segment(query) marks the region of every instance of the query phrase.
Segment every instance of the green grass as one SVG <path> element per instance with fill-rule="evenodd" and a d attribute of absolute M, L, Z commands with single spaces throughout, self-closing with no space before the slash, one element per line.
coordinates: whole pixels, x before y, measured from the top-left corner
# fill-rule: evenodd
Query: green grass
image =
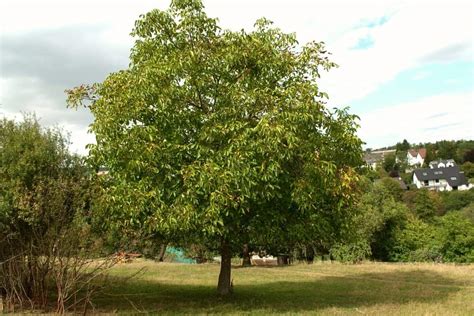
<path fill-rule="evenodd" d="M 474 315 L 474 265 L 412 264 L 398 264 L 366 263 L 358 265 L 346 265 L 326 262 L 309 265 L 299 264 L 287 267 L 269 267 L 233 268 L 234 295 L 224 299 L 217 297 L 215 287 L 220 266 L 214 264 L 194 265 L 163 263 L 138 260 L 133 263 L 117 265 L 112 271 L 107 285 L 102 293 L 94 299 L 95 312 L 110 313 L 209 314 L 310 314 L 337 315 L 354 314 L 377 315 Z"/>

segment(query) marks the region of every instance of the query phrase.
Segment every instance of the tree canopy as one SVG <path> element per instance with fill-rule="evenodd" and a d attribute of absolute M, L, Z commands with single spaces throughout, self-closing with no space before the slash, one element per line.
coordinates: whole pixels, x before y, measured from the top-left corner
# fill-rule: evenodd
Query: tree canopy
<path fill-rule="evenodd" d="M 140 17 L 132 33 L 136 40 L 130 56 L 130 64 L 127 69 L 111 74 L 101 83 L 68 90 L 68 103 L 74 107 L 87 99 L 95 119 L 90 129 L 96 136 L 96 144 L 90 146 L 90 158 L 95 165 L 109 167 L 111 182 L 107 190 L 111 215 L 122 224 L 152 231 L 188 236 L 200 236 L 218 242 L 222 258 L 218 289 L 222 295 L 231 292 L 230 261 L 233 247 L 243 244 L 242 232 L 258 235 L 283 233 L 294 222 L 329 238 L 337 234 L 337 228 L 345 225 L 345 217 L 357 195 L 355 169 L 362 165 L 361 141 L 357 136 L 357 117 L 342 109 L 329 110 L 326 105 L 327 94 L 319 90 L 317 82 L 321 72 L 336 66 L 329 59 L 323 43 L 312 42 L 300 47 L 294 34 L 285 34 L 266 19 L 259 19 L 251 32 L 222 30 L 216 20 L 207 16 L 199 0 L 177 0 L 166 11 L 154 10 Z"/>

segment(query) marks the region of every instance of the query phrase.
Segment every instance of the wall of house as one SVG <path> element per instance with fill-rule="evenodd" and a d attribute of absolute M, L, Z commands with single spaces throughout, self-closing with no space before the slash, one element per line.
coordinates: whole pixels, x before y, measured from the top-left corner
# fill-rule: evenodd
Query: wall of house
<path fill-rule="evenodd" d="M 474 187 L 473 184 L 468 183 L 470 184 L 466 185 L 463 185 L 458 187 L 458 190 L 462 191 L 467 190 L 469 190 Z"/>
<path fill-rule="evenodd" d="M 424 181 L 421 181 L 417 178 L 415 174 L 413 174 L 413 182 L 419 190 L 421 188 L 426 188 L 430 190 L 445 191 L 451 191 L 452 188 L 445 179 L 440 179 L 438 183 L 436 180 L 429 180 L 427 185 Z"/>
<path fill-rule="evenodd" d="M 419 165 L 419 166 L 423 165 L 424 159 L 418 153 L 416 157 L 414 157 L 409 153 L 407 153 L 407 160 L 408 164 L 412 166 L 415 165 Z"/>
<path fill-rule="evenodd" d="M 418 179 L 414 173 L 413 175 L 413 184 L 415 184 L 418 189 L 423 187 L 423 185 Z"/>

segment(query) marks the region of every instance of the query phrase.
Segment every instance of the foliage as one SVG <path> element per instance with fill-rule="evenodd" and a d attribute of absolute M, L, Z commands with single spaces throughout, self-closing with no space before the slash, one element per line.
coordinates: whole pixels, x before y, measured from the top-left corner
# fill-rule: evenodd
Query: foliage
<path fill-rule="evenodd" d="M 474 151 L 474 140 L 462 140 L 454 141 L 442 140 L 434 143 L 430 143 L 420 144 L 420 147 L 425 147 L 427 150 L 427 155 L 425 161 L 426 166 L 430 161 L 438 159 L 453 159 L 459 164 L 469 161 L 473 162 L 471 160 L 471 156 Z"/>
<path fill-rule="evenodd" d="M 467 161 L 459 167 L 461 168 L 461 169 L 464 173 L 467 179 L 468 178 L 473 178 L 474 176 L 474 163 L 469 161 Z"/>
<path fill-rule="evenodd" d="M 474 148 L 472 148 L 470 149 L 465 151 L 464 155 L 463 156 L 463 161 L 466 162 L 474 163 Z"/>
<path fill-rule="evenodd" d="M 369 244 L 365 241 L 358 241 L 358 242 L 346 244 L 342 244 L 340 243 L 333 246 L 330 251 L 331 257 L 340 262 L 346 263 L 350 262 L 351 263 L 360 263 L 371 255 L 371 249 Z"/>
<path fill-rule="evenodd" d="M 440 228 L 439 235 L 440 242 L 442 246 L 440 250 L 443 256 L 443 260 L 447 262 L 465 262 L 474 263 L 474 224 L 463 216 L 460 212 L 451 212 L 437 220 Z"/>
<path fill-rule="evenodd" d="M 428 220 L 432 218 L 436 215 L 437 208 L 434 200 L 432 196 L 429 191 L 424 189 L 419 189 L 421 190 L 417 190 L 413 200 L 413 213 L 421 219 L 424 220 Z"/>
<path fill-rule="evenodd" d="M 395 245 L 390 254 L 392 260 L 397 261 L 432 261 L 455 262 L 474 262 L 474 224 L 468 220 L 460 212 L 451 212 L 444 216 L 437 218 L 433 224 L 429 224 L 413 217 L 403 229 L 398 230 L 394 237 Z"/>
<path fill-rule="evenodd" d="M 389 250 L 392 245 L 392 236 L 395 229 L 404 225 L 408 212 L 406 206 L 395 200 L 389 189 L 380 182 L 376 182 L 369 191 L 362 196 L 357 208 L 356 216 L 353 217 L 351 233 L 344 244 L 348 246 L 352 244 L 366 244 L 370 245 L 372 258 L 379 260 L 388 260 L 388 254 Z"/>
<path fill-rule="evenodd" d="M 380 180 L 380 182 L 385 188 L 392 196 L 395 200 L 396 201 L 401 201 L 403 196 L 404 191 L 401 187 L 401 186 L 400 182 L 396 179 L 388 177 L 385 177 Z"/>
<path fill-rule="evenodd" d="M 389 172 L 393 170 L 399 170 L 399 167 L 396 161 L 396 156 L 394 153 L 390 153 L 386 155 L 385 156 L 382 165 L 385 171 Z"/>
<path fill-rule="evenodd" d="M 454 159 L 458 161 L 459 161 L 459 157 L 456 156 L 456 143 L 453 141 L 441 141 L 437 142 L 437 154 L 438 158 L 443 159 Z"/>
<path fill-rule="evenodd" d="M 393 261 L 438 261 L 442 260 L 441 247 L 436 237 L 436 233 L 435 228 L 417 218 L 411 217 L 403 228 L 401 227 L 397 228 L 393 236 L 393 246 L 389 252 L 389 259 Z"/>
<path fill-rule="evenodd" d="M 26 116 L 22 122 L 16 122 L 6 119 L 0 120 L 0 288 L 8 310 L 27 304 L 32 308 L 46 308 L 50 302 L 49 291 L 56 291 L 57 312 L 65 312 L 69 307 L 88 306 L 92 289 L 90 279 L 99 276 L 108 263 L 92 266 L 87 257 L 88 252 L 93 245 L 90 232 L 89 220 L 91 216 L 91 192 L 87 189 L 91 186 L 90 176 L 81 159 L 68 153 L 67 148 L 67 140 L 59 130 L 41 128 L 35 116 Z"/>
<path fill-rule="evenodd" d="M 406 153 L 410 148 L 411 147 L 409 142 L 405 139 L 400 143 L 400 142 L 396 144 L 396 151 L 399 152 L 404 152 Z"/>
<path fill-rule="evenodd" d="M 472 190 L 458 191 L 441 192 L 440 195 L 446 211 L 458 210 L 474 202 L 474 189 L 470 189 Z"/>
<path fill-rule="evenodd" d="M 312 228 L 316 238 L 334 235 L 345 223 L 346 215 L 357 196 L 356 184 L 358 177 L 354 169 L 362 165 L 361 141 L 356 135 L 356 117 L 345 110 L 329 111 L 325 105 L 326 94 L 320 91 L 317 84 L 321 71 L 334 67 L 322 43 L 312 42 L 299 48 L 294 34 L 285 34 L 264 19 L 258 20 L 252 32 L 221 30 L 216 20 L 206 16 L 201 2 L 196 0 L 173 1 L 167 11 L 154 10 L 142 16 L 136 23 L 132 34 L 137 39 L 131 52 L 129 68 L 112 74 L 102 83 L 91 86 L 84 86 L 68 91 L 68 103 L 75 107 L 85 98 L 91 101 L 90 109 L 95 118 L 90 130 L 96 134 L 97 144 L 90 146 L 91 161 L 98 166 L 105 165 L 110 169 L 111 184 L 107 191 L 110 218 L 133 229 L 207 239 L 213 242 L 219 241 L 225 267 L 227 292 L 230 285 L 230 253 L 241 246 L 247 237 L 242 231 L 258 236 L 272 231 L 271 237 L 286 233 L 295 219 Z"/>
<path fill-rule="evenodd" d="M 218 254 L 216 253 L 218 252 L 209 250 L 209 248 L 202 244 L 191 244 L 184 248 L 184 252 L 186 256 L 186 257 L 195 259 L 197 264 L 198 263 L 202 263 L 210 261 L 214 260 L 212 259 Z"/>
<path fill-rule="evenodd" d="M 405 152 L 405 153 L 409 150 L 411 146 L 409 142 L 405 139 L 404 139 L 402 143 L 397 143 L 396 147 L 396 151 L 399 152 Z"/>
<path fill-rule="evenodd" d="M 462 215 L 473 223 L 474 223 L 474 202 L 471 202 L 471 203 L 460 210 L 460 212 Z"/>

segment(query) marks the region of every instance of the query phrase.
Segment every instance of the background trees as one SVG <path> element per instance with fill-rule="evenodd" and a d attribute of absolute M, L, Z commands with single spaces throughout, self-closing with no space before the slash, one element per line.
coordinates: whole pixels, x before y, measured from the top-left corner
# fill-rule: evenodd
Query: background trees
<path fill-rule="evenodd" d="M 387 177 L 372 181 L 364 176 L 359 184 L 363 186 L 363 194 L 356 206 L 351 218 L 351 229 L 342 242 L 330 245 L 330 252 L 333 258 L 340 261 L 348 261 L 357 262 L 365 258 L 383 261 L 400 261 L 473 262 L 472 255 L 474 251 L 473 234 L 474 224 L 473 207 L 474 190 L 462 191 L 440 192 L 419 189 L 402 190 L 397 180 Z"/>
<path fill-rule="evenodd" d="M 328 111 L 323 100 L 327 95 L 319 90 L 316 82 L 322 71 L 334 67 L 322 43 L 312 42 L 299 49 L 294 35 L 283 33 L 264 19 L 257 21 L 252 32 L 233 32 L 219 29 L 216 20 L 206 16 L 200 1 L 173 1 L 167 11 L 154 10 L 144 15 L 136 22 L 133 34 L 136 38 L 128 69 L 110 75 L 104 82 L 89 89 L 83 86 L 69 92 L 69 102 L 74 105 L 93 91 L 91 110 L 95 118 L 91 130 L 96 134 L 97 144 L 91 147 L 91 157 L 96 164 L 108 166 L 113 183 L 107 190 L 111 211 L 120 213 L 125 225 L 138 225 L 144 229 L 207 239 L 211 243 L 218 242 L 222 260 L 218 289 L 222 295 L 230 292 L 230 259 L 233 252 L 247 242 L 251 233 L 258 237 L 271 231 L 273 236 L 287 236 L 287 229 L 295 220 L 330 236 L 335 235 L 356 195 L 357 168 L 361 163 L 361 142 L 356 135 L 356 117 L 343 110 Z"/>

